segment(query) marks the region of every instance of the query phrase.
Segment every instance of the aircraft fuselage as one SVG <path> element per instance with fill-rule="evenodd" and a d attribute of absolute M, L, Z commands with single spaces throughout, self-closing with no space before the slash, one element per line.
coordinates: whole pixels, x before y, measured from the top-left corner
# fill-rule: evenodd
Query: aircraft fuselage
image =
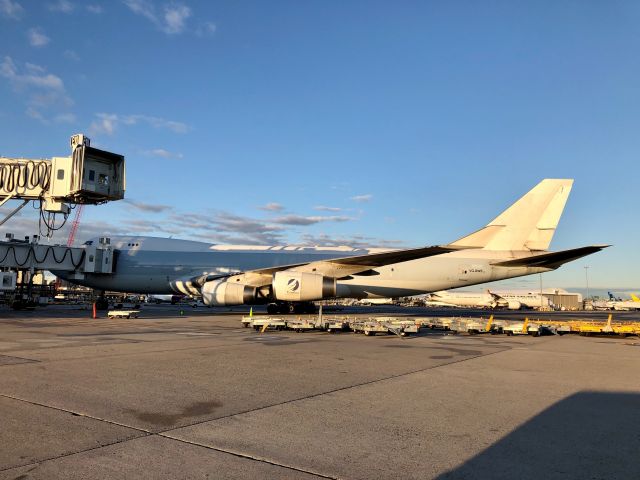
<path fill-rule="evenodd" d="M 114 273 L 109 275 L 99 274 L 85 274 L 85 279 L 73 281 L 95 289 L 128 292 L 166 294 L 177 292 L 175 283 L 203 275 L 225 275 L 257 269 L 286 265 L 293 265 L 333 258 L 360 255 L 382 250 L 373 250 L 325 247 L 284 247 L 220 246 L 201 242 L 143 237 L 117 239 L 114 243 L 116 255 Z M 337 297 L 364 298 L 393 297 L 413 295 L 542 272 L 550 269 L 537 267 L 494 267 L 491 262 L 531 255 L 527 252 L 495 252 L 483 250 L 465 250 L 374 268 L 365 275 L 353 275 L 337 281 Z M 54 272 L 64 279 L 64 272 Z"/>

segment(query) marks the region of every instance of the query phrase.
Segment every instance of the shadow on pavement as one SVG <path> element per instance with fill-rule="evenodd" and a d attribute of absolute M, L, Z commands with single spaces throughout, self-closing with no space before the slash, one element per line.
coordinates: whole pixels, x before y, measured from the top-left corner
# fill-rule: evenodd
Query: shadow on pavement
<path fill-rule="evenodd" d="M 640 479 L 640 394 L 584 391 L 573 395 L 551 406 L 484 451 L 458 467 L 439 476 L 439 480 L 464 479 Z"/>

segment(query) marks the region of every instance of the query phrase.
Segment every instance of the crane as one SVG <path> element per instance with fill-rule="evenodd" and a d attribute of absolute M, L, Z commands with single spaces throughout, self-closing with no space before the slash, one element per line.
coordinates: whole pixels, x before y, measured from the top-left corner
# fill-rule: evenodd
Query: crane
<path fill-rule="evenodd" d="M 75 240 L 75 238 L 79 225 L 81 216 L 85 205 L 83 204 L 79 204 L 76 209 L 76 210 L 73 222 L 71 226 L 70 231 L 67 242 L 67 247 L 72 247 Z"/>
<path fill-rule="evenodd" d="M 78 229 L 81 216 L 84 208 L 84 204 L 79 204 L 81 205 L 77 205 L 76 210 L 67 241 L 67 247 L 73 246 L 76 234 Z M 60 288 L 61 282 L 61 278 L 56 278 L 54 289 L 57 295 Z"/>

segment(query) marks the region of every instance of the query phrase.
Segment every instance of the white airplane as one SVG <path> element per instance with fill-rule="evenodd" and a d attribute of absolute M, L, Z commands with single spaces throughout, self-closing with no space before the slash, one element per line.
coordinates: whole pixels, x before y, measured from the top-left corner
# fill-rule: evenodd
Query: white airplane
<path fill-rule="evenodd" d="M 449 306 L 479 308 L 495 308 L 508 306 L 504 302 L 500 302 L 501 298 L 488 290 L 485 292 L 467 292 L 463 291 L 457 292 L 441 291 L 430 293 L 426 302 L 426 306 Z"/>
<path fill-rule="evenodd" d="M 514 310 L 518 310 L 522 308 L 531 308 L 550 307 L 551 303 L 547 297 L 542 296 L 538 293 L 493 292 L 487 289 L 486 292 L 456 292 L 442 291 L 431 293 L 426 305 L 437 306 L 454 306 L 484 308 L 505 308 Z"/>
<path fill-rule="evenodd" d="M 552 301 L 547 297 L 538 292 L 526 291 L 502 291 L 496 290 L 491 293 L 498 295 L 508 303 L 508 308 L 512 309 L 527 308 L 537 309 L 538 308 L 551 308 L 554 306 Z"/>
<path fill-rule="evenodd" d="M 337 297 L 358 298 L 403 297 L 555 270 L 563 264 L 601 250 L 608 245 L 596 245 L 555 252 L 547 251 L 574 181 L 569 179 L 545 179 L 483 228 L 446 245 L 399 250 L 357 249 L 346 247 L 323 247 L 220 245 L 183 240 L 148 237 L 110 237 L 115 253 L 114 273 L 110 275 L 85 274 L 85 279 L 72 281 L 95 289 L 158 294 L 180 293 L 201 296 L 205 304 L 215 306 L 270 303 L 269 311 L 294 311 L 296 304 Z M 62 272 L 52 272 L 63 278 L 69 275 Z"/>
<path fill-rule="evenodd" d="M 393 305 L 395 301 L 391 298 L 387 298 L 381 297 L 379 298 L 369 298 L 361 299 L 357 302 L 359 305 L 363 305 L 367 306 L 372 305 Z"/>
<path fill-rule="evenodd" d="M 168 294 L 149 294 L 146 299 L 147 303 L 154 303 L 158 304 L 163 303 L 169 303 L 174 304 L 181 300 L 181 299 L 186 297 L 184 295 Z"/>
<path fill-rule="evenodd" d="M 631 294 L 631 300 L 626 300 L 616 299 L 609 291 L 608 293 L 610 300 L 606 302 L 606 308 L 618 311 L 623 311 L 640 310 L 640 300 L 635 294 Z"/>

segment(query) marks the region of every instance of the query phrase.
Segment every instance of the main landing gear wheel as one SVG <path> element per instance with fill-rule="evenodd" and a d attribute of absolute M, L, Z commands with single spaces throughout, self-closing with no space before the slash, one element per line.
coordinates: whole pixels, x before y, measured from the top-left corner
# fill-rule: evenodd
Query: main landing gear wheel
<path fill-rule="evenodd" d="M 271 303 L 267 305 L 267 314 L 271 315 L 278 314 L 305 314 L 303 313 L 313 314 L 317 311 L 314 303 L 310 302 L 280 302 L 276 303 Z"/>

